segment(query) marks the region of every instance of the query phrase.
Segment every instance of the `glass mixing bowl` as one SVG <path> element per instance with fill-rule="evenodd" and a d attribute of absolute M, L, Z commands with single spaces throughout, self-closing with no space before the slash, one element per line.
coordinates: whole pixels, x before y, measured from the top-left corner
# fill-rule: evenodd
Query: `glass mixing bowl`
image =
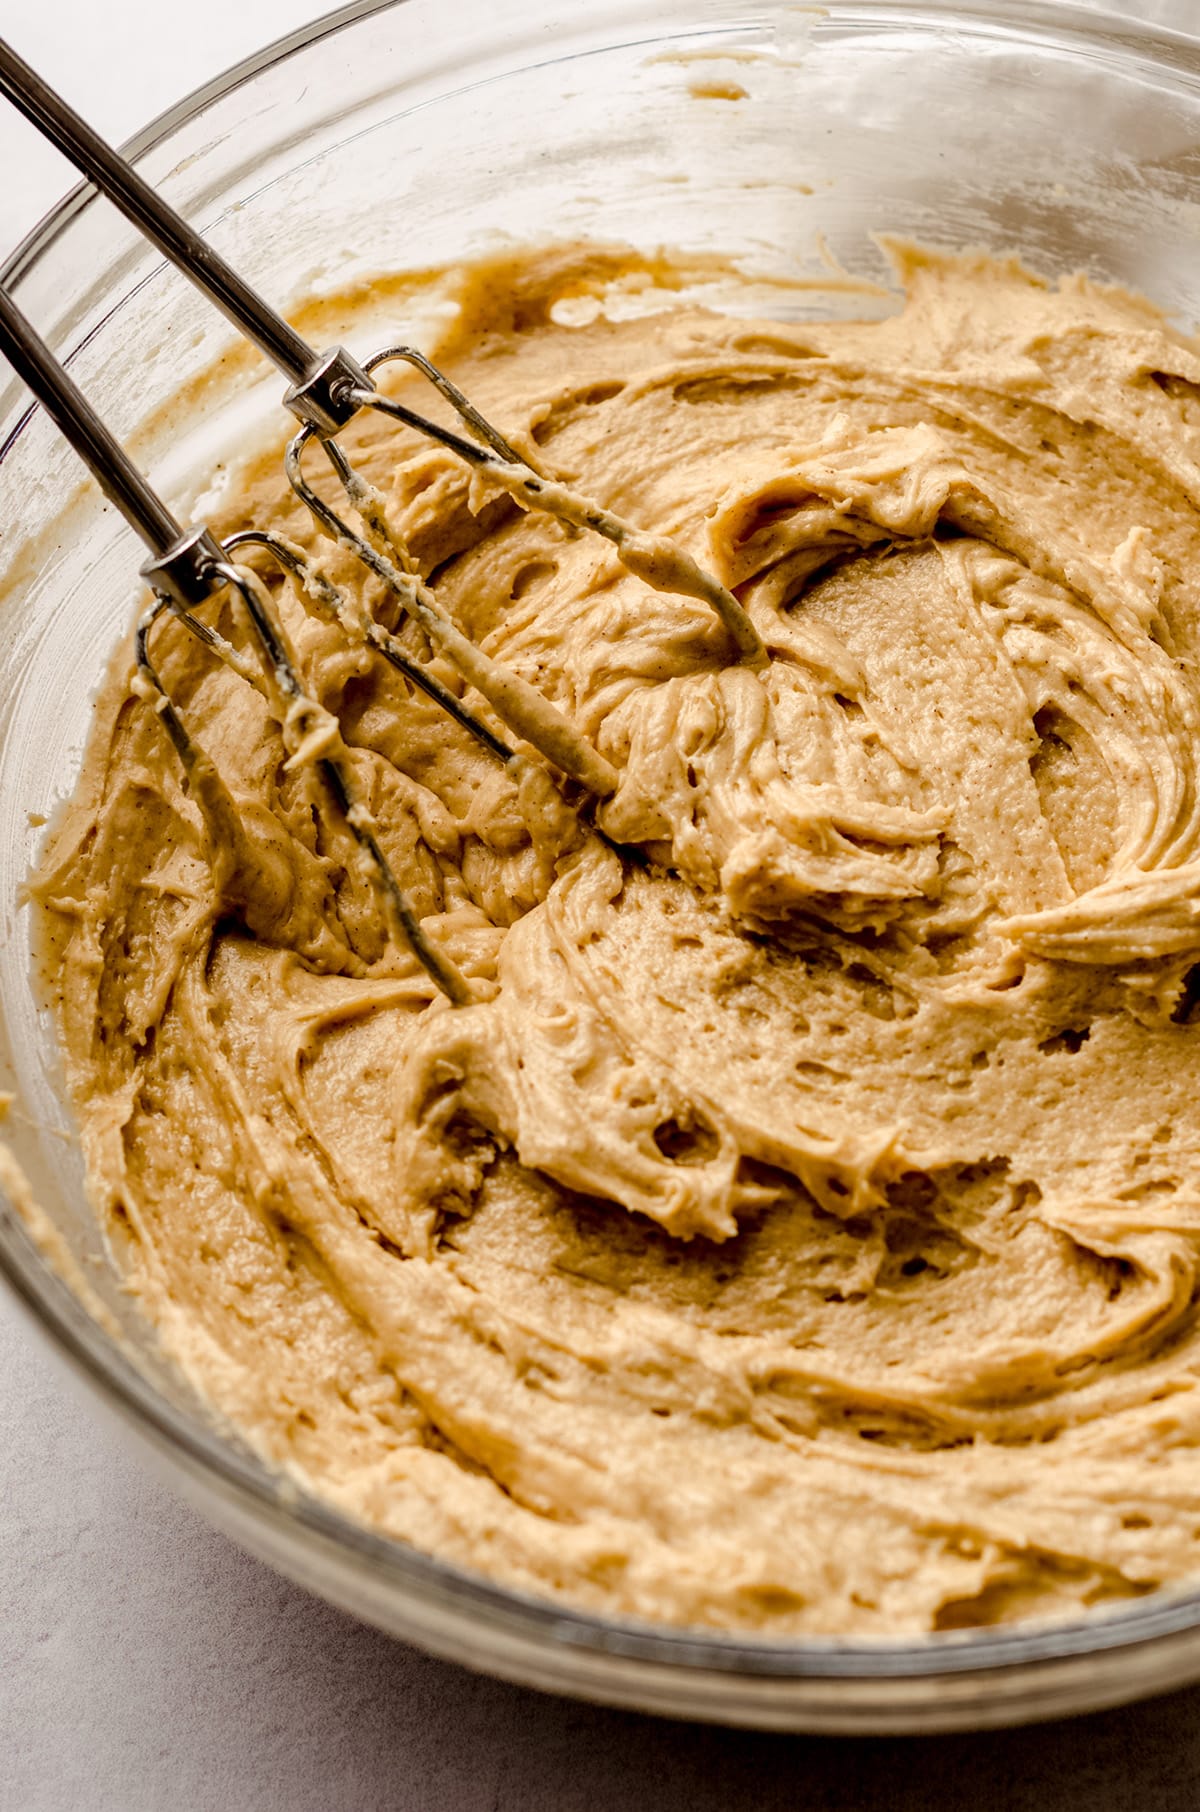
<path fill-rule="evenodd" d="M 1200 46 L 1075 6 L 831 0 L 821 9 L 774 0 L 505 0 L 362 0 L 238 67 L 146 130 L 131 148 L 142 167 L 272 298 L 290 303 L 386 270 L 435 264 L 508 239 L 589 237 L 734 255 L 762 274 L 829 280 L 831 262 L 857 277 L 887 279 L 872 231 L 1016 249 L 1048 274 L 1077 268 L 1145 290 L 1185 324 L 1200 310 Z M 855 1732 L 980 1726 L 1101 1706 L 1200 1677 L 1200 1587 L 1070 1623 L 897 1640 L 766 1643 L 599 1619 L 509 1592 L 358 1527 L 265 1466 L 189 1392 L 122 1291 L 83 1193 L 80 1157 L 57 1070 L 53 1028 L 31 984 L 30 927 L 20 892 L 47 815 L 71 790 L 87 728 L 92 688 L 132 618 L 138 547 L 18 387 L 0 397 L 0 912 L 0 1083 L 17 1097 L 5 1134 L 43 1212 L 30 1223 L 10 1198 L 0 1216 L 0 1266 L 43 1330 L 215 1523 L 304 1585 L 428 1650 L 542 1688 L 678 1715 L 783 1728 Z M 280 426 L 280 380 L 235 346 L 227 325 L 102 203 L 77 191 L 24 243 L 3 276 L 163 487 L 185 501 L 232 443 Z M 863 296 L 791 293 L 790 311 L 863 310 Z"/>

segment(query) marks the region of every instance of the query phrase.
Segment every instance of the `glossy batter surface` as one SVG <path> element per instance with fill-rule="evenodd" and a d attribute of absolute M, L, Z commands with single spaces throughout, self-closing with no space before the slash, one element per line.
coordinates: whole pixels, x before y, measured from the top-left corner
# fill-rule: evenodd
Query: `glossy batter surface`
<path fill-rule="evenodd" d="M 596 821 L 641 862 L 598 839 L 586 799 L 510 773 L 262 564 L 312 695 L 340 716 L 355 775 L 429 935 L 472 980 L 477 1003 L 452 1009 L 405 950 L 385 943 L 369 882 L 310 762 L 288 763 L 274 702 L 167 624 L 159 665 L 242 828 L 191 789 L 123 654 L 109 678 L 81 785 L 39 877 L 67 1057 L 98 1209 L 161 1339 L 219 1409 L 318 1492 L 375 1527 L 508 1583 L 607 1613 L 773 1634 L 916 1631 L 1068 1612 L 1200 1573 L 1200 1023 L 1200 357 L 1143 302 L 1078 281 L 1047 288 L 1013 264 L 895 251 L 908 301 L 889 321 L 788 326 L 672 307 L 635 318 L 605 302 L 652 280 L 634 259 L 570 248 L 465 273 L 456 316 L 433 353 L 530 461 L 688 551 L 737 592 L 771 652 L 765 670 L 741 661 L 704 603 L 648 589 L 603 542 L 522 510 L 447 454 L 380 420 L 346 440 L 455 623 L 559 706 L 621 774 Z M 270 459 L 217 528 L 275 523 L 424 657 L 390 595 L 309 525 Z"/>

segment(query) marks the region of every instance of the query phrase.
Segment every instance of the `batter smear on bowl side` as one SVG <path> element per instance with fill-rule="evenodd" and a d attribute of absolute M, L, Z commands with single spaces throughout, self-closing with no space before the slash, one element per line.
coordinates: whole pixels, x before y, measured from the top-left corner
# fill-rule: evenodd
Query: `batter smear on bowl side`
<path fill-rule="evenodd" d="M 263 565 L 311 697 L 338 714 L 354 775 L 429 938 L 470 981 L 472 1004 L 450 1006 L 406 947 L 388 940 L 352 839 L 259 693 L 170 621 L 158 631 L 158 668 L 242 827 L 231 839 L 184 774 L 123 648 L 106 681 L 82 778 L 37 878 L 48 961 L 97 1212 L 168 1353 L 262 1453 L 363 1523 L 503 1582 L 603 1613 L 763 1634 L 898 1634 L 1072 1613 L 1200 1574 L 1200 790 L 1200 355 L 1144 301 L 1076 279 L 1048 287 L 1014 263 L 892 247 L 908 300 L 891 320 L 790 325 L 677 307 L 632 318 L 599 302 L 638 260 L 585 247 L 514 255 L 461 273 L 458 316 L 430 352 L 529 462 L 701 559 L 746 607 L 771 660 L 741 663 L 704 602 L 651 589 L 606 546 L 518 503 L 409 431 L 374 415 L 343 436 L 455 623 L 560 708 L 620 776 L 604 803 L 555 787 L 539 758 L 506 770 L 432 703 Z M 381 585 L 310 524 L 270 453 L 213 527 L 275 526 L 425 660 L 430 650 Z"/>

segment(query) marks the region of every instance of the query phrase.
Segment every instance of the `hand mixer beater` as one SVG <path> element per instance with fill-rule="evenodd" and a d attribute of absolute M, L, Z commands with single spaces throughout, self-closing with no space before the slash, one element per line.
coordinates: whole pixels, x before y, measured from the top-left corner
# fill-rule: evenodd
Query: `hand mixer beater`
<path fill-rule="evenodd" d="M 701 599 L 718 614 L 740 659 L 762 666 L 767 652 L 749 616 L 733 594 L 670 539 L 644 534 L 616 515 L 527 463 L 442 372 L 412 346 L 392 345 L 359 362 L 340 346 L 317 354 L 270 305 L 1 39 L 0 89 L 283 373 L 290 383 L 283 402 L 301 425 L 287 446 L 284 469 L 291 487 L 324 532 L 356 555 L 509 731 L 599 800 L 617 788 L 618 772 L 542 693 L 468 639 L 445 611 L 386 517 L 381 496 L 349 461 L 336 436 L 364 410 L 377 410 L 445 447 L 526 509 L 546 511 L 572 529 L 607 538 L 625 568 L 655 590 Z M 228 840 L 240 838 L 237 816 L 206 753 L 190 735 L 154 664 L 150 645 L 155 624 L 168 612 L 250 684 L 263 684 L 255 662 L 196 612 L 207 601 L 232 593 L 240 598 L 272 683 L 290 759 L 316 761 L 332 800 L 364 853 L 390 934 L 406 941 L 437 987 L 455 1005 L 474 998 L 467 979 L 425 933 L 384 852 L 376 822 L 356 786 L 336 719 L 307 693 L 265 585 L 234 556 L 254 547 L 276 562 L 315 609 L 333 614 L 348 639 L 367 645 L 448 713 L 515 776 L 526 759 L 407 651 L 395 635 L 315 568 L 294 545 L 270 530 L 246 530 L 221 543 L 205 525 L 182 528 L 7 294 L 0 287 L 0 348 L 150 552 L 140 571 L 154 595 L 136 634 L 137 688 L 152 702 L 192 786 Z M 455 411 L 466 433 L 446 427 L 379 391 L 374 373 L 398 360 L 419 371 Z M 305 452 L 321 449 L 352 510 L 349 518 L 320 495 L 304 472 Z"/>

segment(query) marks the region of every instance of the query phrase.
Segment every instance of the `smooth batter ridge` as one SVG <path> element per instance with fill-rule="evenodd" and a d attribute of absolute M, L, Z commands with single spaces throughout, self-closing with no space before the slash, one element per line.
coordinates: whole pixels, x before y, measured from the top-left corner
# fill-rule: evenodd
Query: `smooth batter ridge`
<path fill-rule="evenodd" d="M 291 762 L 269 702 L 168 623 L 159 666 L 238 810 L 239 839 L 219 838 L 121 657 L 110 674 L 78 793 L 38 878 L 69 1070 L 97 1208 L 166 1349 L 267 1456 L 366 1523 L 501 1581 L 602 1612 L 734 1630 L 891 1634 L 1068 1613 L 1200 1574 L 1200 1022 L 1200 355 L 1144 301 L 1076 278 L 1050 288 L 1015 264 L 892 247 L 908 300 L 891 320 L 792 325 L 676 307 L 631 320 L 603 300 L 653 280 L 634 255 L 584 248 L 522 254 L 462 273 L 457 318 L 431 352 L 531 463 L 685 549 L 734 590 L 771 651 L 767 669 L 742 664 L 704 603 L 651 589 L 602 544 L 485 487 L 449 454 L 374 418 L 347 441 L 455 624 L 564 710 L 621 776 L 595 820 L 636 861 L 595 836 L 588 801 L 502 767 L 366 648 L 353 646 L 264 564 L 309 694 L 340 717 L 357 781 L 429 935 L 473 981 L 477 1003 L 452 1009 L 403 948 L 386 948 L 370 885 L 310 763 Z M 395 627 L 395 602 L 303 518 L 271 457 L 216 528 L 276 525 Z"/>

